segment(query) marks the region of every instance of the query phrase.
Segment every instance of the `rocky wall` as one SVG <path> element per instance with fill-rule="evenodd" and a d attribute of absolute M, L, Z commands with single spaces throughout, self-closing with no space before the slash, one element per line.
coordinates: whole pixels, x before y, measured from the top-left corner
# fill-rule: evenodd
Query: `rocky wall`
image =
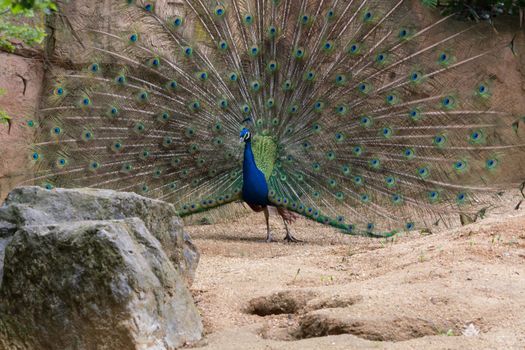
<path fill-rule="evenodd" d="M 7 124 L 0 124 L 0 201 L 4 199 L 11 188 L 28 177 L 31 171 L 27 147 L 32 136 L 32 130 L 24 126 L 24 121 L 33 117 L 38 105 L 42 91 L 44 72 L 42 58 L 31 58 L 0 52 L 0 89 L 3 93 L 0 97 L 0 108 L 13 118 L 11 129 Z"/>

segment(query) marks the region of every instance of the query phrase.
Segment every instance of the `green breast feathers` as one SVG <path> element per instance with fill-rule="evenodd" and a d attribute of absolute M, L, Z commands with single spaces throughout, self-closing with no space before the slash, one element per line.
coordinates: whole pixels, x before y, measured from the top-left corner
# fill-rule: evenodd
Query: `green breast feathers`
<path fill-rule="evenodd" d="M 268 183 L 271 174 L 272 175 L 277 157 L 278 148 L 277 143 L 274 137 L 270 136 L 254 135 L 253 140 L 252 148 L 256 164 L 259 170 L 263 172 Z"/>

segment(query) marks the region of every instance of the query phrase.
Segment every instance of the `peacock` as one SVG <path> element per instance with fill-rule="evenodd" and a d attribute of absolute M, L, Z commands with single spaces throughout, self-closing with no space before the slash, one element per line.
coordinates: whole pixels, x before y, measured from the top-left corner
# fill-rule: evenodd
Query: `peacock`
<path fill-rule="evenodd" d="M 525 180 L 523 118 L 507 112 L 508 108 L 498 104 L 498 82 L 494 76 L 482 76 L 478 67 L 509 48 L 506 42 L 492 49 L 471 38 L 492 32 L 483 25 L 458 25 L 454 14 L 427 20 L 417 2 L 406 0 L 185 0 L 174 16 L 162 12 L 158 2 L 146 0 L 115 0 L 118 18 L 128 24 L 125 28 L 79 28 L 90 40 L 86 47 L 90 63 L 54 75 L 37 117 L 26 122 L 36 133 L 28 149 L 35 173 L 31 180 L 51 190 L 55 187 L 93 187 L 130 191 L 173 203 L 181 217 L 228 208 L 229 203 L 244 201 L 252 210 L 266 214 L 267 240 L 272 240 L 268 219 L 270 206 L 276 208 L 286 227 L 286 241 L 297 241 L 287 226 L 300 216 L 333 227 L 348 235 L 386 238 L 401 232 L 428 229 L 438 221 L 457 220 L 460 215 L 471 215 L 493 204 L 500 189 Z"/>

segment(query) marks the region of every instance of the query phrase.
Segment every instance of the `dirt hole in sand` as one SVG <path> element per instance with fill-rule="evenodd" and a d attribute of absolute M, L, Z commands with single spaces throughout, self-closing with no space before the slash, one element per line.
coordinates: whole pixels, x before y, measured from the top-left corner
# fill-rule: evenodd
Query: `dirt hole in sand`
<path fill-rule="evenodd" d="M 391 342 L 403 341 L 426 336 L 449 334 L 448 335 L 461 334 L 457 323 L 448 321 L 441 324 L 428 320 L 417 318 L 401 317 L 393 319 L 369 318 L 352 317 L 351 315 L 344 317 L 338 316 L 334 317 L 324 310 L 320 313 L 310 313 L 301 318 L 295 328 L 290 334 L 294 339 L 301 339 L 344 334 L 351 334 L 364 339 L 375 341 L 393 341 Z"/>
<path fill-rule="evenodd" d="M 283 291 L 267 296 L 260 297 L 250 300 L 246 309 L 246 313 L 264 316 L 286 314 L 294 314 L 299 312 L 307 305 L 308 301 L 316 296 L 314 292 L 296 291 Z"/>
<path fill-rule="evenodd" d="M 250 300 L 245 311 L 250 314 L 264 316 L 266 324 L 260 331 L 260 335 L 266 339 L 293 341 L 308 338 L 323 337 L 332 335 L 349 334 L 365 339 L 375 341 L 387 341 L 398 342 L 426 336 L 439 335 L 460 335 L 462 322 L 449 321 L 435 321 L 421 318 L 403 317 L 390 318 L 372 314 L 363 316 L 354 315 L 351 306 L 358 303 L 362 300 L 362 296 L 341 296 L 337 295 L 327 298 L 318 297 L 317 293 L 310 291 L 283 291 L 267 296 L 263 296 Z"/>
<path fill-rule="evenodd" d="M 301 314 L 310 311 L 331 308 L 341 308 L 350 306 L 362 300 L 362 296 L 334 296 L 330 298 L 317 298 L 317 294 L 311 291 L 283 291 L 267 296 L 260 297 L 250 300 L 245 311 L 250 314 L 261 316 L 288 314 Z"/>

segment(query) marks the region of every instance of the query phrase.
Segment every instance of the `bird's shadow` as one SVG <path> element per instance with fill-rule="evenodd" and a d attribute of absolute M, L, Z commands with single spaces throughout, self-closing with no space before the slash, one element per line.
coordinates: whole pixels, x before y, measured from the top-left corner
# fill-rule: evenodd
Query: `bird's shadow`
<path fill-rule="evenodd" d="M 285 241 L 284 238 L 274 238 L 271 242 L 267 242 L 264 237 L 253 237 L 255 236 L 242 237 L 230 235 L 218 235 L 212 236 L 196 235 L 192 235 L 192 239 L 202 239 L 218 241 L 229 242 L 239 242 L 262 243 L 268 244 L 283 243 L 290 243 Z M 296 243 L 291 243 L 292 244 L 296 244 L 307 243 L 309 242 L 300 242 Z"/>

